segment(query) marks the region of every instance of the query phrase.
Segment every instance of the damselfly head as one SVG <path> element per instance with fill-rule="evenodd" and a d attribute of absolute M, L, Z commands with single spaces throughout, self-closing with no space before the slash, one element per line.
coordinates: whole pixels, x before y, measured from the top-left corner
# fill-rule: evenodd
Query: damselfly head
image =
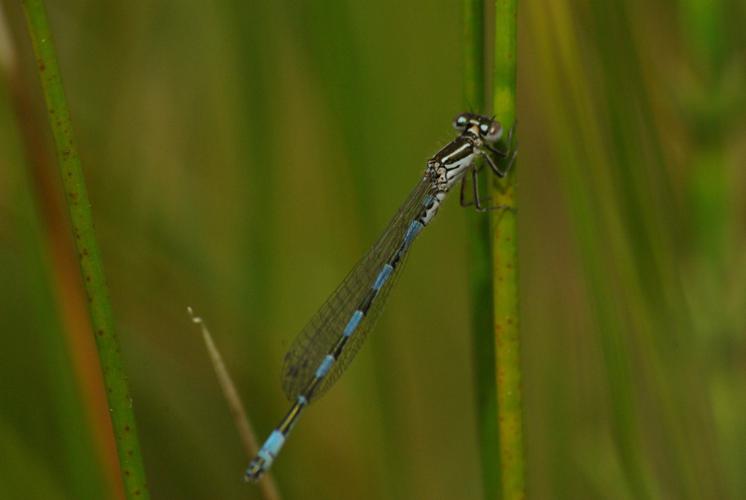
<path fill-rule="evenodd" d="M 453 125 L 456 130 L 463 131 L 470 129 L 477 133 L 485 142 L 493 143 L 497 141 L 501 138 L 503 132 L 501 124 L 492 118 L 477 114 L 471 113 L 460 113 L 454 120 Z"/>

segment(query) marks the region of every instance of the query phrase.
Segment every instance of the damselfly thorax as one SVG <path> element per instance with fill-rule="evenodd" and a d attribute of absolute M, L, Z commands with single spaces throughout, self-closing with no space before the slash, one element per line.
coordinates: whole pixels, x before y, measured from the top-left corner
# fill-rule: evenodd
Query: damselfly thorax
<path fill-rule="evenodd" d="M 429 160 L 427 170 L 438 191 L 447 192 L 462 179 L 464 175 L 473 165 L 475 159 L 479 156 L 486 157 L 488 162 L 492 161 L 499 176 L 505 175 L 497 168 L 493 154 L 502 154 L 492 146 L 502 137 L 502 128 L 500 124 L 492 119 L 478 115 L 470 114 L 463 114 L 458 116 L 454 122 L 454 127 L 463 133 L 447 144 Z"/>

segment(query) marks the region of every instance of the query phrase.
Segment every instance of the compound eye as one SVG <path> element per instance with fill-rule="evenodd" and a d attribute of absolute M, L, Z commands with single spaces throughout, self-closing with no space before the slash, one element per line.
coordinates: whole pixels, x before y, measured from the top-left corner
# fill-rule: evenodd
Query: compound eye
<path fill-rule="evenodd" d="M 503 131 L 502 127 L 500 123 L 495 121 L 493 121 L 489 124 L 487 132 L 483 133 L 484 139 L 489 142 L 495 142 L 501 138 Z M 480 130 L 484 130 L 481 128 L 480 126 Z"/>
<path fill-rule="evenodd" d="M 490 130 L 490 125 L 486 123 L 482 123 L 479 128 L 482 135 L 487 135 Z"/>
<path fill-rule="evenodd" d="M 458 130 L 464 130 L 468 123 L 468 118 L 464 115 L 460 115 L 454 120 L 453 124 L 454 128 Z"/>

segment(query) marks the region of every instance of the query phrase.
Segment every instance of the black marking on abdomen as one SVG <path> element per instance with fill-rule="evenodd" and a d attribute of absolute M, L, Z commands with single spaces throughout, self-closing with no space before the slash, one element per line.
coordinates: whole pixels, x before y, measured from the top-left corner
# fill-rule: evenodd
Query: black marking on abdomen
<path fill-rule="evenodd" d="M 362 311 L 364 315 L 366 315 L 378 293 L 377 290 L 371 288 L 363 300 L 359 308 Z"/>

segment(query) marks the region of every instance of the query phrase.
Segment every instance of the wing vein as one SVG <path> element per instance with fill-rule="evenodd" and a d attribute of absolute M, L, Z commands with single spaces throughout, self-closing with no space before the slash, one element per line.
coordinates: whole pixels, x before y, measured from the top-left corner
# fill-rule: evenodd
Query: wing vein
<path fill-rule="evenodd" d="M 376 242 L 357 263 L 342 282 L 295 338 L 284 358 L 282 381 L 283 391 L 289 400 L 294 401 L 313 378 L 317 368 L 342 335 L 343 330 L 352 315 L 371 288 L 382 266 L 391 259 L 400 246 L 409 225 L 422 209 L 423 204 L 431 189 L 430 179 L 426 175 L 412 191 Z M 330 388 L 346 368 L 363 343 L 367 334 L 374 325 L 402 266 L 401 262 L 377 294 L 369 310 L 362 319 L 322 383 L 312 395 L 313 399 L 317 398 Z"/>

